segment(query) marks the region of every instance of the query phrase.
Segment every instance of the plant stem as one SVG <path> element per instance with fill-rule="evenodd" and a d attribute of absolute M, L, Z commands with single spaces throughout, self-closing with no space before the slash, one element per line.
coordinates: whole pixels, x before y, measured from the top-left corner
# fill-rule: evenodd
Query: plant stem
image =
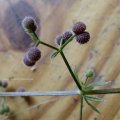
<path fill-rule="evenodd" d="M 87 84 L 88 78 L 89 77 L 86 77 L 84 85 L 85 84 Z"/>
<path fill-rule="evenodd" d="M 36 40 L 37 42 L 36 46 L 39 46 L 37 45 L 42 44 L 48 47 L 58 51 L 59 49 L 51 45 L 44 42 L 40 40 L 35 32 L 30 35 L 35 37 L 31 37 L 34 38 L 35 42 Z"/>
<path fill-rule="evenodd" d="M 76 78 L 67 60 L 63 52 L 64 51 L 60 51 L 60 53 L 68 69 L 70 73 L 73 78 L 73 79 L 80 90 L 82 90 L 82 88 L 80 84 Z"/>
<path fill-rule="evenodd" d="M 67 60 L 62 50 L 71 40 L 72 42 L 72 39 L 76 36 L 72 36 L 68 41 L 68 42 L 65 43 L 60 50 L 58 48 L 48 44 L 40 40 L 35 32 L 30 34 L 32 38 L 33 39 L 35 39 L 33 40 L 37 42 L 36 46 L 39 46 L 37 45 L 42 44 L 46 46 L 55 50 L 59 51 L 68 69 L 70 73 L 73 78 L 73 79 L 78 87 L 80 91 L 81 89 L 82 91 L 82 87 L 78 80 L 76 78 Z M 87 91 L 86 93 L 84 90 L 84 94 L 90 95 L 101 94 L 107 94 L 120 93 L 120 88 L 112 88 L 114 89 L 109 89 L 95 90 Z M 87 80 L 87 78 L 85 82 L 86 84 Z"/>
<path fill-rule="evenodd" d="M 75 36 L 74 34 L 73 36 L 72 36 L 61 46 L 61 50 L 63 50 L 63 49 L 68 43 L 72 41 Z"/>
<path fill-rule="evenodd" d="M 43 42 L 39 39 L 36 33 L 35 32 L 30 35 L 34 37 L 31 37 L 35 39 L 35 41 L 37 41 L 36 47 L 37 46 L 40 44 L 42 44 L 46 46 L 56 50 L 59 51 L 67 67 L 75 82 L 79 89 L 81 90 L 82 88 L 80 84 L 76 78 L 67 60 L 62 50 L 60 50 L 57 48 L 53 46 Z M 71 40 L 75 37 L 73 35 Z M 69 43 L 65 44 L 65 47 L 67 44 Z"/>
<path fill-rule="evenodd" d="M 120 88 L 114 88 L 110 89 L 105 89 L 97 90 L 93 90 L 85 92 L 83 93 L 89 95 L 102 94 L 111 94 L 120 93 Z"/>
<path fill-rule="evenodd" d="M 25 92 L 0 92 L 0 97 L 3 96 L 65 96 L 76 95 L 80 94 L 80 91 L 78 90 L 70 90 L 68 91 L 43 91 L 45 92 L 39 91 Z"/>
<path fill-rule="evenodd" d="M 80 110 L 80 120 L 82 120 L 83 110 L 83 96 L 81 97 Z"/>
<path fill-rule="evenodd" d="M 76 95 L 80 95 L 81 94 L 79 90 L 71 90 L 67 91 L 44 91 L 46 92 L 39 91 L 35 92 L 37 91 L 27 92 L 0 92 L 0 96 L 63 96 Z M 103 94 L 109 94 L 116 93 L 120 93 L 120 88 L 115 88 L 111 89 L 107 89 L 99 90 L 95 90 L 84 92 L 84 94 L 88 95 Z"/>

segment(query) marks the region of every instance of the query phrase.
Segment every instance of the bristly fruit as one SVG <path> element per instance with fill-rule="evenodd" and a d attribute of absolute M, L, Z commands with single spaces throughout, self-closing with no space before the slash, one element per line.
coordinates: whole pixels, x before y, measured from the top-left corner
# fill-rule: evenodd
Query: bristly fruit
<path fill-rule="evenodd" d="M 60 45 L 61 40 L 63 39 L 62 35 L 58 35 L 55 39 L 55 43 L 58 45 Z"/>
<path fill-rule="evenodd" d="M 31 47 L 25 55 L 23 60 L 24 64 L 28 66 L 32 66 L 35 65 L 36 62 L 40 59 L 41 55 L 41 51 L 36 47 L 32 47 L 32 49 Z"/>
<path fill-rule="evenodd" d="M 28 16 L 24 18 L 22 22 L 22 25 L 25 31 L 29 33 L 35 32 L 37 28 L 37 26 L 36 22 L 33 17 L 29 16 Z"/>
<path fill-rule="evenodd" d="M 36 65 L 34 64 L 36 63 L 32 61 L 27 57 L 29 56 L 25 54 L 24 58 L 23 59 L 24 64 L 29 67 Z"/>
<path fill-rule="evenodd" d="M 68 31 L 67 31 L 63 33 L 63 40 L 66 41 L 67 40 L 73 35 L 72 32 Z"/>
<path fill-rule="evenodd" d="M 72 29 L 75 34 L 78 35 L 82 33 L 86 30 L 86 25 L 82 22 L 76 22 L 73 26 L 73 28 Z"/>
<path fill-rule="evenodd" d="M 35 62 L 39 60 L 41 56 L 41 52 L 37 47 L 33 47 L 31 48 L 30 48 L 27 54 L 29 59 L 31 60 L 29 61 Z"/>
<path fill-rule="evenodd" d="M 83 32 L 83 33 L 76 36 L 76 41 L 81 44 L 84 44 L 88 42 L 90 38 L 90 34 L 87 32 Z"/>
<path fill-rule="evenodd" d="M 57 36 L 55 40 L 56 44 L 60 45 L 61 41 L 63 45 L 73 34 L 71 33 L 73 32 L 67 31 L 62 34 L 58 36 Z"/>

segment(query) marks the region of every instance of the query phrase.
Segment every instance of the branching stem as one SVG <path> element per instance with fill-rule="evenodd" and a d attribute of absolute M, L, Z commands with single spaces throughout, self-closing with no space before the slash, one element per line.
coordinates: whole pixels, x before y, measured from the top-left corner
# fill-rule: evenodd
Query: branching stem
<path fill-rule="evenodd" d="M 37 41 L 36 47 L 37 46 L 40 44 L 42 44 L 46 46 L 55 50 L 59 51 L 67 67 L 70 73 L 73 78 L 73 79 L 78 87 L 80 91 L 81 89 L 82 91 L 82 87 L 76 78 L 67 60 L 61 48 L 60 51 L 59 49 L 42 41 L 38 38 L 37 34 L 35 32 L 30 35 L 34 36 L 32 38 L 36 39 L 34 40 Z M 68 43 L 64 45 L 65 46 L 70 42 L 70 40 Z M 71 40 L 74 38 L 70 39 Z M 72 37 L 74 37 L 73 35 Z M 63 48 L 64 48 L 65 47 L 63 47 Z"/>

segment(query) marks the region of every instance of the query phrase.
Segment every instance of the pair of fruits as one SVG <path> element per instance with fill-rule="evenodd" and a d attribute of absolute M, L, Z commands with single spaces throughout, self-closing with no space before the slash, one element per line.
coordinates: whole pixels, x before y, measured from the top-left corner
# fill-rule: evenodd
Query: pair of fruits
<path fill-rule="evenodd" d="M 61 42 L 62 39 L 62 44 L 64 44 L 69 38 L 73 36 L 73 34 L 74 32 L 75 35 L 76 41 L 81 44 L 84 44 L 88 42 L 90 38 L 90 34 L 87 32 L 85 32 L 86 28 L 86 25 L 82 22 L 76 22 L 73 26 L 72 30 L 73 32 L 72 34 L 72 32 L 70 31 L 65 32 L 62 34 L 57 36 L 55 40 L 55 41 L 59 46 Z"/>

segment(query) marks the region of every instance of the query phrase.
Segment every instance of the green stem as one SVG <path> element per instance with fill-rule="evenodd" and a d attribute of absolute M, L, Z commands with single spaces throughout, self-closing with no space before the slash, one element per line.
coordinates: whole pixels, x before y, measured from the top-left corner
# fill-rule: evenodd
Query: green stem
<path fill-rule="evenodd" d="M 72 41 L 75 36 L 74 34 L 73 36 L 72 36 L 62 45 L 60 49 L 63 50 L 63 49 L 68 43 Z"/>
<path fill-rule="evenodd" d="M 39 39 L 35 32 L 30 35 L 34 37 L 31 38 L 34 38 L 35 42 L 36 40 L 37 42 L 36 46 L 39 46 L 37 45 L 42 44 L 48 47 L 58 51 L 59 49 L 51 45 L 44 42 Z"/>
<path fill-rule="evenodd" d="M 60 51 L 60 53 L 68 69 L 70 73 L 73 78 L 73 79 L 80 90 L 82 90 L 82 88 L 80 84 L 76 78 L 67 60 L 63 52 L 64 51 Z"/>
<path fill-rule="evenodd" d="M 36 33 L 35 32 L 31 34 L 32 38 L 34 38 L 35 41 L 37 41 L 36 46 L 39 46 L 37 45 L 42 44 L 55 50 L 59 51 L 68 69 L 76 84 L 81 91 L 82 89 L 82 88 L 79 82 L 76 78 L 67 60 L 62 50 L 60 50 L 57 48 L 53 46 L 43 42 L 39 39 Z"/>
<path fill-rule="evenodd" d="M 87 76 L 84 84 L 87 84 L 88 78 Z"/>
<path fill-rule="evenodd" d="M 102 94 L 111 94 L 120 93 L 120 88 L 114 88 L 110 89 L 105 89 L 97 90 L 93 90 L 85 92 L 83 93 L 89 95 Z"/>
<path fill-rule="evenodd" d="M 82 120 L 83 110 L 83 97 L 81 97 L 80 110 L 80 120 Z"/>

